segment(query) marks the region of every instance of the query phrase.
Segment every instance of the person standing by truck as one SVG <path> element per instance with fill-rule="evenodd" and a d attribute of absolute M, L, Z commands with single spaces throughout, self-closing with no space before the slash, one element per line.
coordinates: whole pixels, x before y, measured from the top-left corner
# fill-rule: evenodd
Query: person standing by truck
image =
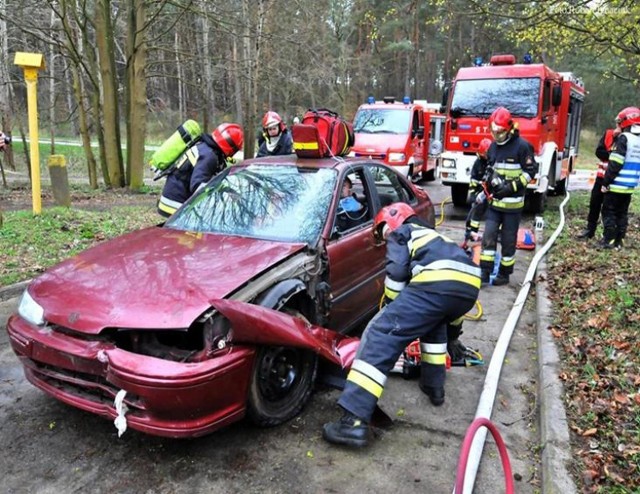
<path fill-rule="evenodd" d="M 483 138 L 478 145 L 477 158 L 472 167 L 470 179 L 470 189 L 471 193 L 469 202 L 471 207 L 466 220 L 465 229 L 465 241 L 471 240 L 476 241 L 478 237 L 480 222 L 485 215 L 488 204 L 488 199 L 485 192 L 487 171 L 489 167 L 488 158 L 488 152 L 492 141 L 488 138 Z"/>
<path fill-rule="evenodd" d="M 505 107 L 498 107 L 489 118 L 490 130 L 494 140 L 489 149 L 488 156 L 489 165 L 493 169 L 489 185 L 491 195 L 487 212 L 480 259 L 483 283 L 489 283 L 490 275 L 493 270 L 496 254 L 498 235 L 501 235 L 501 259 L 498 273 L 492 284 L 498 286 L 507 284 L 514 268 L 517 237 L 522 211 L 524 207 L 526 186 L 538 171 L 538 166 L 534 158 L 533 148 L 526 140 L 519 136 L 510 112 Z"/>
<path fill-rule="evenodd" d="M 628 225 L 628 210 L 634 190 L 640 182 L 640 109 L 636 107 L 627 107 L 620 112 L 616 120 L 621 130 L 621 134 L 614 141 L 609 158 L 609 163 L 603 180 L 602 191 L 605 196 L 603 202 L 602 211 L 604 230 L 604 235 L 600 244 L 603 249 L 618 249 L 622 248 Z"/>
<path fill-rule="evenodd" d="M 590 239 L 594 237 L 600 217 L 604 196 L 602 192 L 603 179 L 607 168 L 610 153 L 615 139 L 620 133 L 621 130 L 616 117 L 616 127 L 612 129 L 607 129 L 601 138 L 596 148 L 595 155 L 600 160 L 597 171 L 593 187 L 590 194 L 589 211 L 587 219 L 587 227 L 576 237 L 580 239 Z"/>

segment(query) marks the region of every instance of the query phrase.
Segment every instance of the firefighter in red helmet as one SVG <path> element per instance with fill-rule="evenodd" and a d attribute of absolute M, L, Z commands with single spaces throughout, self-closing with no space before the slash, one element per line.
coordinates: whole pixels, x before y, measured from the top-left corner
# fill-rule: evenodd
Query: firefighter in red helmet
<path fill-rule="evenodd" d="M 284 122 L 278 113 L 271 111 L 267 111 L 262 120 L 262 128 L 264 140 L 260 144 L 256 157 L 260 157 L 274 155 L 283 155 L 293 153 L 293 142 L 290 134 Z"/>
<path fill-rule="evenodd" d="M 491 175 L 487 180 L 489 206 L 487 211 L 480 259 L 483 283 L 489 283 L 497 252 L 498 235 L 500 234 L 501 256 L 498 274 L 492 283 L 496 285 L 507 285 L 514 268 L 518 228 L 525 200 L 526 186 L 538 172 L 538 165 L 535 160 L 532 146 L 517 133 L 510 111 L 503 107 L 499 107 L 492 114 L 489 120 L 491 133 L 494 139 L 488 151 L 488 158 Z"/>
<path fill-rule="evenodd" d="M 488 164 L 488 152 L 492 141 L 488 138 L 483 138 L 478 145 L 477 157 L 471 169 L 470 182 L 470 204 L 471 208 L 467 217 L 465 232 L 465 240 L 477 240 L 480 222 L 486 211 L 488 203 L 484 189 Z"/>
<path fill-rule="evenodd" d="M 622 248 L 628 225 L 628 210 L 633 193 L 640 183 L 640 109 L 636 107 L 627 107 L 618 114 L 616 121 L 621 130 L 621 134 L 614 141 L 609 158 L 609 163 L 603 179 L 602 191 L 604 195 L 602 210 L 604 233 L 600 246 L 605 249 L 618 249 Z"/>
<path fill-rule="evenodd" d="M 211 135 L 203 133 L 197 143 L 186 150 L 177 160 L 172 172 L 168 176 L 158 204 L 158 213 L 165 217 L 171 216 L 199 187 L 225 168 L 226 160 L 242 149 L 244 141 L 244 136 L 242 127 L 234 123 L 223 123 L 213 130 Z"/>
<path fill-rule="evenodd" d="M 480 285 L 480 270 L 457 244 L 436 232 L 433 227 L 424 223 L 408 204 L 395 203 L 381 209 L 374 220 L 374 235 L 387 243 L 385 293 L 388 302 L 370 322 L 365 330 L 338 403 L 345 412 L 340 420 L 324 424 L 323 438 L 332 443 L 358 447 L 366 446 L 369 439 L 368 423 L 383 391 L 387 376 L 408 344 L 420 337 L 421 345 L 421 365 L 420 388 L 435 406 L 443 405 L 445 396 L 444 386 L 447 345 L 447 326 L 472 309 L 478 296 Z"/>

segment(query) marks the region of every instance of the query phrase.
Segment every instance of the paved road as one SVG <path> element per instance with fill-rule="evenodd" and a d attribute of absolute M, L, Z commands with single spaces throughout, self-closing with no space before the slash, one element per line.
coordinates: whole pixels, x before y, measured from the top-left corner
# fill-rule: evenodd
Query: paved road
<path fill-rule="evenodd" d="M 0 448 L 3 452 L 0 473 L 2 492 L 113 492 L 186 493 L 200 492 L 287 493 L 452 493 L 463 434 L 474 418 L 487 367 L 454 368 L 448 372 L 446 404 L 439 408 L 432 407 L 415 382 L 391 376 L 380 406 L 396 420 L 393 427 L 380 433 L 370 448 L 356 451 L 330 446 L 321 439 L 321 424 L 340 415 L 335 405 L 339 391 L 319 388 L 302 414 L 290 423 L 274 429 L 257 429 L 243 422 L 201 439 L 179 441 L 156 438 L 128 430 L 121 439 L 110 422 L 72 408 L 50 398 L 25 381 L 19 363 L 9 347 L 5 330 L 0 332 Z M 536 382 L 538 373 L 536 345 L 535 304 L 529 300 L 515 332 L 502 373 L 492 419 L 506 441 L 516 479 L 516 492 L 527 494 L 539 492 Z M 481 291 L 482 319 L 465 323 L 463 341 L 481 351 L 489 362 L 499 334 L 514 301 L 532 253 L 520 250 L 512 286 L 486 288 Z M 475 492 L 483 493 L 504 492 L 504 479 L 494 444 L 489 440 L 480 467 Z M 447 204 L 445 222 L 438 228 L 453 239 L 462 240 L 464 213 Z M 422 184 L 439 205 L 449 192 L 435 183 Z M 2 326 L 19 299 L 0 300 L 0 322 Z M 524 224 L 530 226 L 532 218 L 525 218 Z"/>

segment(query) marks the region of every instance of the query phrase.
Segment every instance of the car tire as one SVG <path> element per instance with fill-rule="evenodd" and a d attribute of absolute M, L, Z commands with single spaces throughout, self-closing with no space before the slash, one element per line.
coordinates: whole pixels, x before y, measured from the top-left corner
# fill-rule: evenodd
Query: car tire
<path fill-rule="evenodd" d="M 260 347 L 256 357 L 248 394 L 247 409 L 247 416 L 254 424 L 264 427 L 270 427 L 279 425 L 298 415 L 308 401 L 314 388 L 317 371 L 318 356 L 312 351 L 299 348 L 278 346 Z M 292 315 L 304 318 L 301 314 L 287 311 Z"/>

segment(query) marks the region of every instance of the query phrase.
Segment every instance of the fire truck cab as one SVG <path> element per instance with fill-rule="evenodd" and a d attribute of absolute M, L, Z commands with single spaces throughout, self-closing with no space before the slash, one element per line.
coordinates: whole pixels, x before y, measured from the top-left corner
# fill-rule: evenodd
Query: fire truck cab
<path fill-rule="evenodd" d="M 585 93 L 584 85 L 572 74 L 555 72 L 546 65 L 529 63 L 516 64 L 514 55 L 498 55 L 492 57 L 489 64 L 463 68 L 459 70 L 450 89 L 445 91 L 444 100 L 447 104 L 446 138 L 438 169 L 438 174 L 443 184 L 451 186 L 453 204 L 457 206 L 466 206 L 471 170 L 480 141 L 486 137 L 490 138 L 489 117 L 497 107 L 504 106 L 510 111 L 521 136 L 533 146 L 540 171 L 528 186 L 525 208 L 537 214 L 544 210 L 548 193 L 564 194 L 570 174 L 574 170 L 578 154 L 579 133 Z"/>
<path fill-rule="evenodd" d="M 384 97 L 382 101 L 376 101 L 373 97 L 369 97 L 366 103 L 360 106 L 355 115 L 353 124 L 355 137 L 355 141 L 349 156 L 364 156 L 379 160 L 396 169 L 403 175 L 411 179 L 421 177 L 427 180 L 435 180 L 435 161 L 429 163 L 428 157 L 429 145 L 428 134 L 430 126 L 430 117 L 423 104 L 417 101 L 411 102 L 410 97 L 405 97 L 402 102 L 396 101 L 394 97 Z"/>

